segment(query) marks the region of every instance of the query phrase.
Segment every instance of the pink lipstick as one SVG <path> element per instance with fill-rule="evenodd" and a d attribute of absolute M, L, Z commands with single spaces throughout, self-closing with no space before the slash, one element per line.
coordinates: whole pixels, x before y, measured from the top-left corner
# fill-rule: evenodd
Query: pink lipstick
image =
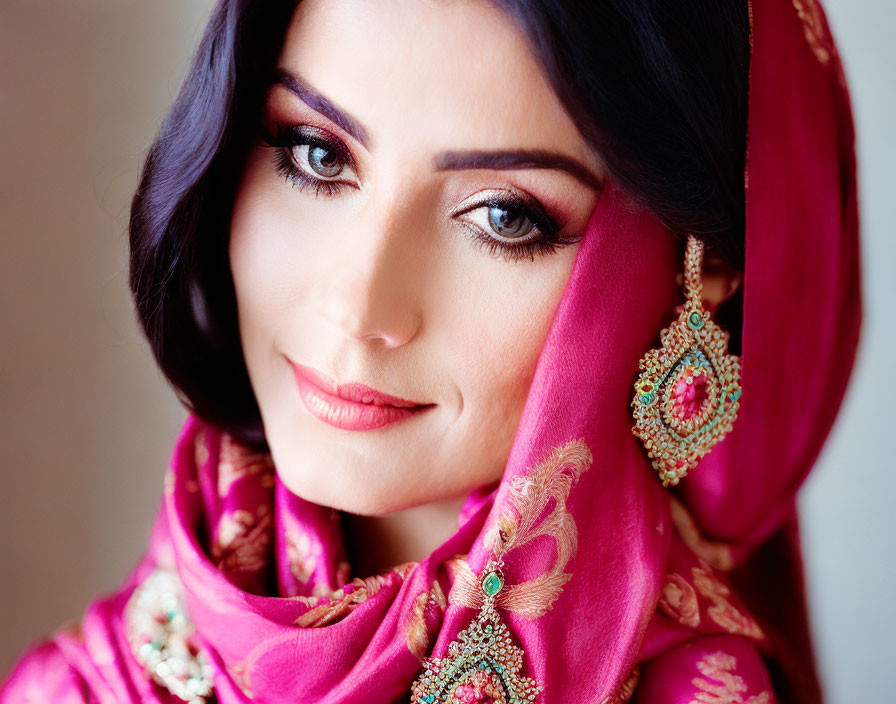
<path fill-rule="evenodd" d="M 332 378 L 313 368 L 290 361 L 301 399 L 308 411 L 317 418 L 337 428 L 349 430 L 370 430 L 403 420 L 419 414 L 436 404 L 419 404 L 387 394 L 360 383 L 337 384 Z"/>

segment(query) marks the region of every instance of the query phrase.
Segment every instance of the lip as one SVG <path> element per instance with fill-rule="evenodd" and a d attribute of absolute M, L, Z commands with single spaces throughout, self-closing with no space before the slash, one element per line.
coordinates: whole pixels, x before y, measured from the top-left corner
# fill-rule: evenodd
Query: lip
<path fill-rule="evenodd" d="M 338 384 L 330 377 L 316 369 L 290 361 L 302 402 L 310 413 L 319 419 L 337 428 L 349 430 L 370 430 L 405 420 L 435 406 L 435 404 L 420 404 L 384 393 L 361 383 Z"/>

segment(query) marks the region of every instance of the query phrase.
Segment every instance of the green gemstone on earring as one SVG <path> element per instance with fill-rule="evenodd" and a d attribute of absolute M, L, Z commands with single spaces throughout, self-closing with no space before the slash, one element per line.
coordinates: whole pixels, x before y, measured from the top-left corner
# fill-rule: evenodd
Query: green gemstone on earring
<path fill-rule="evenodd" d="M 485 578 L 482 583 L 482 588 L 488 596 L 494 596 L 500 591 L 503 586 L 503 579 L 495 572 L 490 572 Z"/>
<path fill-rule="evenodd" d="M 738 387 L 738 388 L 729 394 L 729 401 L 733 402 L 737 401 L 741 397 L 742 389 Z"/>
<path fill-rule="evenodd" d="M 641 393 L 639 396 L 639 399 L 644 406 L 650 406 L 654 402 L 656 398 L 656 394 L 653 392 L 649 392 L 645 393 Z"/>
<path fill-rule="evenodd" d="M 689 315 L 687 319 L 688 326 L 693 330 L 697 330 L 701 329 L 704 325 L 704 321 L 703 317 L 699 311 L 692 311 Z"/>

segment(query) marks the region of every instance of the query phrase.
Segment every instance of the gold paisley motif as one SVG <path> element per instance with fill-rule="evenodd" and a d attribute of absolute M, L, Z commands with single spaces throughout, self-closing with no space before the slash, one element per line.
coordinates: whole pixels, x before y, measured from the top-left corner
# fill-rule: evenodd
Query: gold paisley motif
<path fill-rule="evenodd" d="M 571 576 L 563 570 L 577 550 L 577 529 L 566 504 L 572 486 L 591 465 L 593 457 L 583 437 L 552 449 L 542 461 L 510 481 L 503 510 L 484 536 L 484 543 L 492 553 L 478 576 L 461 555 L 448 568 L 454 578 L 448 602 L 477 609 L 479 614 L 449 643 L 445 657 L 426 657 L 411 690 L 411 704 L 446 704 L 466 701 L 519 702 L 535 700 L 545 686 L 525 674 L 526 655 L 499 614 L 499 609 L 513 611 L 532 620 L 549 610 Z M 555 540 L 557 549 L 553 563 L 540 574 L 522 583 L 511 583 L 503 571 L 505 557 L 515 549 L 526 545 L 541 536 Z M 422 639 L 411 646 L 412 651 L 421 652 Z M 422 615 L 422 602 L 414 608 Z"/>
<path fill-rule="evenodd" d="M 208 459 L 209 455 L 207 444 L 207 431 L 203 428 L 198 431 L 194 437 L 194 461 L 197 472 L 202 468 Z"/>
<path fill-rule="evenodd" d="M 681 624 L 690 628 L 695 628 L 699 625 L 701 620 L 698 599 L 694 587 L 678 573 L 666 574 L 666 579 L 659 602 L 660 608 L 669 616 Z"/>
<path fill-rule="evenodd" d="M 819 62 L 826 66 L 830 61 L 832 41 L 825 29 L 820 8 L 816 0 L 793 0 L 793 5 L 803 25 L 805 38 Z"/>
<path fill-rule="evenodd" d="M 218 467 L 218 481 L 217 492 L 220 497 L 226 497 L 233 483 L 246 476 L 260 475 L 260 485 L 266 488 L 272 488 L 274 484 L 274 465 L 270 455 L 255 452 L 235 442 L 231 436 L 223 433 L 221 441 L 220 455 Z"/>
<path fill-rule="evenodd" d="M 698 690 L 689 704 L 770 704 L 771 697 L 770 692 L 766 691 L 745 700 L 744 696 L 748 688 L 743 678 L 735 674 L 736 658 L 729 654 L 719 651 L 707 655 L 697 663 L 697 668 L 704 677 L 696 677 L 691 682 Z"/>
<path fill-rule="evenodd" d="M 694 585 L 699 593 L 713 603 L 706 609 L 710 618 L 718 625 L 731 634 L 743 635 L 756 639 L 761 639 L 765 637 L 763 632 L 753 618 L 737 609 L 727 598 L 732 591 L 714 574 L 710 566 L 704 562 L 701 567 L 692 567 Z"/>
<path fill-rule="evenodd" d="M 218 567 L 226 571 L 234 570 L 242 572 L 252 572 L 262 569 L 265 565 L 271 541 L 271 528 L 272 520 L 270 506 L 261 503 L 254 514 L 250 511 L 242 509 L 223 514 L 219 520 L 217 537 L 212 546 L 211 555 Z"/>
<path fill-rule="evenodd" d="M 402 579 L 416 566 L 417 562 L 408 562 L 398 566 L 389 572 L 364 578 L 356 578 L 351 582 L 352 590 L 347 591 L 343 587 L 331 592 L 324 603 L 318 604 L 320 597 L 292 597 L 293 600 L 310 605 L 317 604 L 294 620 L 294 625 L 307 628 L 324 626 L 342 619 L 359 605 L 378 592 L 383 585 L 390 581 L 392 573 L 397 573 Z"/>
<path fill-rule="evenodd" d="M 406 637 L 409 650 L 421 660 L 425 657 L 430 645 L 431 636 L 426 625 L 425 615 L 426 609 L 430 604 L 443 611 L 448 604 L 443 591 L 438 581 L 433 579 L 431 588 L 419 594 L 414 601 L 414 605 L 406 629 Z"/>
<path fill-rule="evenodd" d="M 604 699 L 600 704 L 624 704 L 630 700 L 640 679 L 641 671 L 640 666 L 635 666 L 614 694 Z"/>
<path fill-rule="evenodd" d="M 301 584 L 307 584 L 313 572 L 316 561 L 312 552 L 312 541 L 306 532 L 299 527 L 286 534 L 286 551 L 291 573 Z"/>
<path fill-rule="evenodd" d="M 254 696 L 249 678 L 250 669 L 246 660 L 242 660 L 237 662 L 227 670 L 235 683 L 243 693 L 247 697 L 251 700 Z"/>
<path fill-rule="evenodd" d="M 577 548 L 577 530 L 573 519 L 566 507 L 566 500 L 573 485 L 591 465 L 593 457 L 584 439 L 580 438 L 556 447 L 530 471 L 513 479 L 509 486 L 508 507 L 486 534 L 486 544 L 490 545 L 496 560 L 503 559 L 507 554 L 543 535 L 556 540 L 557 556 L 551 568 L 537 577 L 518 584 L 508 584 L 495 598 L 495 607 L 512 611 L 531 619 L 538 618 L 549 610 L 572 575 L 563 571 Z M 449 594 L 449 602 L 478 609 L 482 606 L 484 599 L 478 578 L 466 562 L 462 561 L 456 566 L 457 572 L 455 582 Z"/>
<path fill-rule="evenodd" d="M 694 554 L 719 570 L 728 571 L 734 566 L 734 560 L 730 544 L 724 541 L 711 540 L 704 537 L 698 525 L 686 508 L 678 499 L 671 497 L 670 506 L 673 522 L 681 538 Z"/>

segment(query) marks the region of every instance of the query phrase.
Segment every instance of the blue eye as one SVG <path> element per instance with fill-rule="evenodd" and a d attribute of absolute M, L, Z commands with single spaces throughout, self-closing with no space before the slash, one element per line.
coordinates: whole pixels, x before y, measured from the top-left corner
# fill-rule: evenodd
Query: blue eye
<path fill-rule="evenodd" d="M 507 261 L 518 261 L 524 258 L 533 261 L 536 254 L 543 255 L 552 253 L 563 246 L 579 242 L 581 237 L 567 238 L 559 236 L 560 227 L 534 199 L 530 201 L 514 194 L 507 193 L 499 197 L 493 196 L 482 201 L 456 215 L 466 227 L 472 240 L 492 255 L 500 256 Z M 458 216 L 471 214 L 484 210 L 481 218 L 472 217 L 467 219 Z"/>
<path fill-rule="evenodd" d="M 536 199 L 513 192 L 497 189 L 492 191 L 492 195 L 454 215 L 462 222 L 470 240 L 489 254 L 507 261 L 534 260 L 536 255 L 551 254 L 561 247 L 581 241 L 581 236 L 568 238 L 559 236 L 560 228 Z M 279 129 L 272 136 L 262 129 L 261 137 L 274 151 L 275 164 L 278 172 L 289 184 L 303 191 L 310 190 L 317 196 L 334 196 L 347 187 L 358 188 L 356 179 L 352 181 L 334 180 L 346 170 L 354 173 L 354 163 L 348 150 L 342 143 L 325 137 L 324 132 L 309 125 L 295 125 Z M 485 210 L 484 219 L 476 218 L 465 219 L 458 216 Z"/>
<path fill-rule="evenodd" d="M 290 184 L 302 190 L 311 189 L 317 195 L 335 196 L 347 184 L 343 181 L 330 181 L 334 177 L 339 175 L 348 167 L 352 169 L 352 160 L 341 144 L 329 140 L 318 131 L 307 126 L 299 125 L 279 130 L 275 135 L 262 134 L 263 139 L 272 147 L 276 148 L 275 157 L 277 170 Z"/>
<path fill-rule="evenodd" d="M 524 212 L 506 208 L 498 207 L 490 207 L 488 211 L 489 223 L 490 227 L 503 237 L 517 238 L 522 237 L 529 233 L 534 226 L 534 224 Z"/>
<path fill-rule="evenodd" d="M 341 161 L 337 152 L 332 148 L 309 144 L 307 145 L 298 145 L 294 150 L 300 150 L 304 148 L 306 152 L 305 158 L 310 167 L 318 173 L 327 178 L 331 178 L 336 176 L 343 170 L 344 166 Z"/>

